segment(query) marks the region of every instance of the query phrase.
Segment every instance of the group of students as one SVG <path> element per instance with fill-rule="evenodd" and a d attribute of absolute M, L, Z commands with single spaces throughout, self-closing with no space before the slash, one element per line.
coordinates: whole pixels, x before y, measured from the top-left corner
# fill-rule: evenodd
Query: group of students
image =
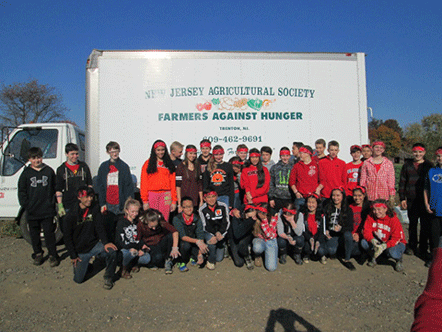
<path fill-rule="evenodd" d="M 188 271 L 188 265 L 215 269 L 217 263 L 230 256 L 237 267 L 245 265 L 248 269 L 263 266 L 270 271 L 276 270 L 278 262 L 284 265 L 290 255 L 298 266 L 315 259 L 325 265 L 328 258 L 339 256 L 343 265 L 350 270 L 356 270 L 350 258 L 357 257 L 360 263 L 368 259 L 368 266 L 375 266 L 378 257 L 382 254 L 395 260 L 395 271 L 403 271 L 402 256 L 406 249 L 416 250 L 412 228 L 414 224 L 410 221 L 410 244 L 407 248 L 402 226 L 390 205 L 396 194 L 393 164 L 382 155 L 386 148 L 383 142 L 351 147 L 352 162 L 346 163 L 338 158 L 339 142 L 329 141 L 327 148 L 329 154 L 325 156 L 326 142 L 320 139 L 315 142 L 315 155 L 312 148 L 294 141 L 291 153 L 287 146 L 279 150 L 280 159 L 276 164 L 271 160 L 272 148 L 249 149 L 244 145 L 238 145 L 236 156 L 225 162 L 223 148 L 206 140 L 200 141 L 200 156 L 195 145 L 186 145 L 182 159 L 184 146 L 178 142 L 171 143 L 170 154 L 164 141 L 158 140 L 153 143 L 149 159 L 143 164 L 140 180 L 141 202 L 134 199 L 134 186 L 129 166 L 119 158 L 120 146 L 115 142 L 109 142 L 105 149 L 111 158 L 100 165 L 96 186 L 99 199 L 96 203 L 90 171 L 86 164 L 78 160 L 78 146 L 69 143 L 65 149 L 67 160 L 55 172 L 42 162 L 42 151 L 38 148 L 31 148 L 29 152 L 30 165 L 23 172 L 18 183 L 20 203 L 27 213 L 33 248 L 34 264 L 39 265 L 44 262 L 39 233 L 43 227 L 51 267 L 60 264 L 51 227 L 55 212 L 60 217 L 65 243 L 74 268 L 74 280 L 80 284 L 86 276 L 90 258 L 103 256 L 106 261 L 105 288 L 112 288 L 117 266 L 121 265 L 120 278 L 128 279 L 144 265 L 153 270 L 164 266 L 166 275 L 172 273 L 174 265 L 182 272 Z M 425 149 L 421 143 L 412 148 L 415 159 L 411 168 L 406 164 L 402 170 L 400 192 L 403 207 L 416 214 L 418 199 L 424 203 L 426 216 L 435 215 L 440 228 L 430 227 L 426 236 L 421 232 L 421 240 L 436 238 L 428 233 L 440 231 L 442 194 L 441 181 L 442 148 L 437 150 L 437 166 L 428 170 L 419 157 Z M 57 212 L 52 203 L 55 194 L 57 202 Z M 423 174 L 425 185 L 419 185 Z M 420 249 L 426 248 L 420 242 Z"/>

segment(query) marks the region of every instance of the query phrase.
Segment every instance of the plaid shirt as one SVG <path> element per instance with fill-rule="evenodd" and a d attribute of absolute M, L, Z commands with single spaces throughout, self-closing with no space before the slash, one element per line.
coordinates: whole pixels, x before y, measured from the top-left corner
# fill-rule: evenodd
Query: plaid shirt
<path fill-rule="evenodd" d="M 278 217 L 274 215 L 271 219 L 270 224 L 269 224 L 267 219 L 261 221 L 261 228 L 264 232 L 264 236 L 260 235 L 258 236 L 261 238 L 265 240 L 265 241 L 275 239 L 277 236 L 277 227 Z"/>
<path fill-rule="evenodd" d="M 373 201 L 377 199 L 383 199 L 388 200 L 390 197 L 395 195 L 395 172 L 394 167 L 392 162 L 385 157 L 384 156 L 379 170 L 377 173 L 372 156 L 363 163 L 361 169 L 361 173 L 360 184 L 367 189 L 367 195 L 369 201 Z"/>

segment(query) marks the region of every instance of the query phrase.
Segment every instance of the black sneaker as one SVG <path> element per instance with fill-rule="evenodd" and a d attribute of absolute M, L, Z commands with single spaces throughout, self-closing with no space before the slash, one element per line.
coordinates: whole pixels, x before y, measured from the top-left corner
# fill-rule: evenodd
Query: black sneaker
<path fill-rule="evenodd" d="M 33 264 L 37 266 L 38 266 L 42 265 L 44 261 L 43 257 L 43 253 L 38 253 L 40 254 L 34 254 L 33 260 Z"/>
<path fill-rule="evenodd" d="M 345 267 L 351 271 L 355 271 L 356 269 L 352 262 L 348 261 L 342 261 L 342 263 Z"/>
<path fill-rule="evenodd" d="M 408 247 L 407 247 L 404 253 L 407 255 L 414 255 L 414 250 L 412 248 Z"/>
<path fill-rule="evenodd" d="M 404 269 L 404 267 L 402 263 L 402 262 L 401 258 L 400 260 L 396 261 L 395 267 L 394 268 L 396 272 L 402 272 Z"/>
<path fill-rule="evenodd" d="M 367 266 L 371 267 L 375 267 L 377 264 L 376 259 L 372 258 L 367 264 Z"/>
<path fill-rule="evenodd" d="M 287 260 L 287 254 L 281 254 L 281 255 L 279 259 L 279 263 L 283 265 L 286 264 Z"/>
<path fill-rule="evenodd" d="M 59 266 L 60 262 L 58 257 L 52 256 L 51 257 L 50 255 L 49 260 L 50 267 L 54 267 Z"/>
<path fill-rule="evenodd" d="M 301 254 L 295 254 L 294 256 L 294 260 L 297 265 L 303 265 L 303 260 L 301 258 Z"/>
<path fill-rule="evenodd" d="M 108 290 L 112 289 L 114 284 L 112 280 L 108 278 L 104 279 L 104 281 L 103 288 Z"/>
<path fill-rule="evenodd" d="M 250 270 L 254 269 L 254 265 L 251 257 L 250 255 L 244 258 L 246 265 L 247 269 Z"/>
<path fill-rule="evenodd" d="M 424 265 L 426 267 L 430 267 L 432 262 L 432 260 L 427 260 Z"/>

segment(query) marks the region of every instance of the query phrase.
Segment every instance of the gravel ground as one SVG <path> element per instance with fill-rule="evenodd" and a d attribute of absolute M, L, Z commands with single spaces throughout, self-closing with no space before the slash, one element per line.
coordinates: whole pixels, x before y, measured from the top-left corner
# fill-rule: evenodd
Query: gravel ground
<path fill-rule="evenodd" d="M 69 258 L 65 258 L 57 268 L 50 268 L 47 261 L 41 266 L 33 266 L 30 259 L 31 247 L 25 240 L 6 237 L 0 239 L 0 331 L 203 331 L 408 331 L 413 321 L 413 305 L 425 286 L 428 270 L 420 259 L 414 256 L 404 256 L 405 273 L 395 273 L 392 264 L 383 264 L 372 268 L 355 264 L 357 270 L 353 272 L 346 270 L 338 260 L 329 260 L 325 266 L 313 261 L 298 267 L 290 258 L 286 265 L 279 265 L 277 271 L 271 273 L 260 267 L 250 271 L 245 268 L 236 268 L 231 260 L 227 259 L 217 265 L 215 270 L 192 268 L 186 273 L 181 273 L 175 268 L 173 275 L 165 275 L 164 270 L 152 271 L 143 269 L 130 280 L 118 280 L 111 291 L 102 288 L 102 269 L 92 278 L 79 286 L 72 281 L 73 274 Z M 61 256 L 66 253 L 64 246 L 59 246 Z"/>

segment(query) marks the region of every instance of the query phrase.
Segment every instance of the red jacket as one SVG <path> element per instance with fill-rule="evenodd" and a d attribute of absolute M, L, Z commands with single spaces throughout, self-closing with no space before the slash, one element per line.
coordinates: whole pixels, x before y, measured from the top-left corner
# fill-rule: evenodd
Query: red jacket
<path fill-rule="evenodd" d="M 263 185 L 261 188 L 257 188 L 258 180 L 258 171 L 256 166 L 251 165 L 243 169 L 241 175 L 240 182 L 241 188 L 245 190 L 246 192 L 250 192 L 252 196 L 254 205 L 259 203 L 268 202 L 268 197 L 267 195 L 269 191 L 270 185 L 270 176 L 269 172 L 266 167 L 262 167 L 265 175 L 265 180 Z M 244 195 L 244 202 L 248 203 L 246 195 Z"/>
<path fill-rule="evenodd" d="M 375 237 L 381 240 L 387 244 L 387 249 L 395 246 L 401 242 L 406 244 L 406 242 L 402 226 L 399 220 L 395 214 L 393 217 L 386 216 L 381 219 L 372 218 L 374 216 L 368 215 L 364 225 L 363 234 L 364 238 L 369 242 Z"/>
<path fill-rule="evenodd" d="M 346 178 L 345 173 L 346 163 L 342 160 L 338 158 L 332 159 L 329 155 L 319 161 L 320 177 L 320 182 L 324 187 L 321 192 L 321 195 L 326 198 L 330 198 L 331 192 L 332 190 L 341 186 L 345 187 L 346 182 Z"/>
<path fill-rule="evenodd" d="M 289 186 L 295 185 L 297 190 L 301 193 L 304 198 L 310 193 L 315 192 L 319 184 L 319 180 L 320 178 L 319 173 L 319 169 L 318 165 L 316 161 L 312 160 L 309 164 L 306 164 L 302 161 L 300 161 L 294 165 L 290 173 Z"/>

